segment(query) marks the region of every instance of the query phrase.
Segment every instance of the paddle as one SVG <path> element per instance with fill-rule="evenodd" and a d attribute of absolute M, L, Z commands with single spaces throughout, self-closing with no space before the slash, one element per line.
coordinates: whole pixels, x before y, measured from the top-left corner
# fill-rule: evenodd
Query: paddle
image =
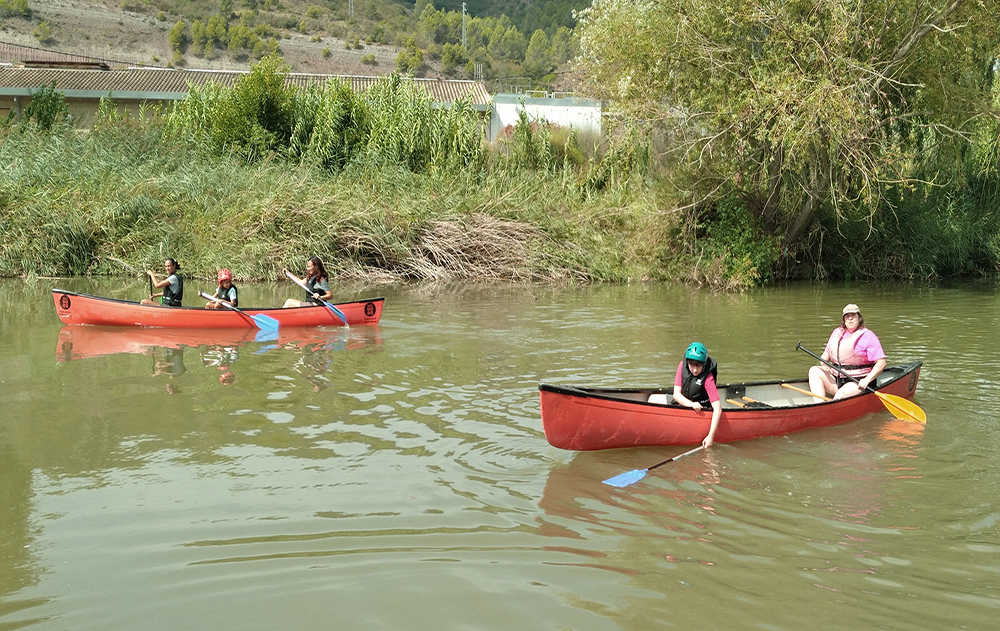
<path fill-rule="evenodd" d="M 320 299 L 321 303 L 329 309 L 343 322 L 345 327 L 349 326 L 346 317 L 343 312 L 333 305 L 324 300 Z M 285 269 L 284 271 L 285 275 L 307 292 L 310 291 L 303 281 L 292 274 L 289 270 Z"/>
<path fill-rule="evenodd" d="M 153 281 L 152 277 L 147 274 L 147 278 L 149 286 L 149 292 L 150 300 L 152 300 L 153 289 Z M 161 304 L 162 302 L 162 297 L 161 299 Z"/>
<path fill-rule="evenodd" d="M 914 403 L 902 397 L 879 392 L 869 386 L 865 389 L 877 396 L 886 408 L 898 418 L 926 424 L 926 413 Z M 843 375 L 860 386 L 860 381 L 836 366 L 818 356 L 804 347 L 798 342 L 795 350 L 802 350 L 829 367 Z"/>
<path fill-rule="evenodd" d="M 634 470 L 603 480 L 603 483 L 615 487 L 622 488 L 632 484 L 642 479 L 650 471 L 680 458 L 694 453 L 704 448 L 701 444 L 693 449 L 656 464 L 646 469 L 638 470 Z"/>
<path fill-rule="evenodd" d="M 276 332 L 279 327 L 279 321 L 269 316 L 262 314 L 251 315 L 228 303 L 216 297 L 208 295 L 204 292 L 199 292 L 199 295 L 204 298 L 215 302 L 224 306 L 242 315 L 251 319 L 257 327 L 263 331 Z"/>

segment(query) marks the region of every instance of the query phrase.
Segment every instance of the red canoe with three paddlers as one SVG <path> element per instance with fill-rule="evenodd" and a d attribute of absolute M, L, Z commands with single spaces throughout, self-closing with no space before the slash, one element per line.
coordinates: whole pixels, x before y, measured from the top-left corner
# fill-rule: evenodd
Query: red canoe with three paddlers
<path fill-rule="evenodd" d="M 254 320 L 265 316 L 284 327 L 344 326 L 335 312 L 325 305 L 286 308 L 212 309 L 197 307 L 166 307 L 155 305 L 146 305 L 133 301 L 94 296 L 57 289 L 52 289 L 57 314 L 64 324 L 77 324 L 140 327 L 211 328 L 252 328 L 257 326 Z M 345 315 L 348 325 L 378 324 L 385 298 L 380 297 L 334 304 Z"/>
<path fill-rule="evenodd" d="M 672 388 L 622 389 L 564 386 L 541 383 L 539 387 L 543 428 L 548 442 L 555 447 L 570 450 L 593 450 L 650 446 L 694 445 L 702 442 L 709 430 L 712 414 L 710 409 L 698 412 L 672 403 Z M 899 418 L 921 422 L 927 420 L 921 409 L 909 400 L 914 395 L 922 363 L 918 361 L 885 368 L 872 385 L 872 389 L 845 399 L 817 401 L 810 392 L 806 379 L 740 383 L 717 386 L 723 410 L 714 441 L 724 443 L 767 436 L 779 436 L 803 430 L 841 424 L 868 414 L 888 410 Z"/>

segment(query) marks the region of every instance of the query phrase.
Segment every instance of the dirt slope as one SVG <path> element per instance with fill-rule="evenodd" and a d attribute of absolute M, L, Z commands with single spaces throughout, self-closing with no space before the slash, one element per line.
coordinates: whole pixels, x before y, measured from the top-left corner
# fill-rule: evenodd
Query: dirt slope
<path fill-rule="evenodd" d="M 177 19 L 169 17 L 161 22 L 155 15 L 123 11 L 117 3 L 90 2 L 83 0 L 30 0 L 31 19 L 9 18 L 3 20 L 0 41 L 61 52 L 135 64 L 166 66 L 172 57 L 168 42 L 168 31 Z M 378 75 L 393 72 L 398 50 L 393 46 L 374 45 L 354 50 L 346 50 L 342 39 L 327 37 L 318 42 L 310 42 L 310 36 L 291 31 L 280 31 L 283 36 L 279 41 L 282 54 L 294 72 L 321 73 L 352 75 Z M 233 60 L 225 53 L 211 61 L 195 56 L 188 51 L 184 58 L 185 68 L 244 69 L 248 67 L 247 60 Z M 41 43 L 31 34 L 41 21 L 45 21 L 51 30 L 51 41 Z M 375 55 L 376 65 L 362 64 L 362 55 Z M 321 51 L 329 47 L 329 56 L 324 58 Z M 436 75 L 432 70 L 427 76 Z"/>

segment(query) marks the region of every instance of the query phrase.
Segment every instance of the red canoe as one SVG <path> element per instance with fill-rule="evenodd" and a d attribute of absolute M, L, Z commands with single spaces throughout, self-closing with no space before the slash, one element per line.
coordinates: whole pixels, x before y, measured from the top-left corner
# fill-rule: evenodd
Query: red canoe
<path fill-rule="evenodd" d="M 282 327 L 342 326 L 340 319 L 330 310 L 323 305 L 291 308 L 243 309 L 245 315 L 229 309 L 207 309 L 199 307 L 166 307 L 145 305 L 132 301 L 93 296 L 53 288 L 53 296 L 58 317 L 66 324 L 77 324 L 142 327 L 205 328 L 256 328 L 251 315 L 264 314 L 277 320 Z M 345 315 L 349 325 L 378 324 L 381 315 L 384 297 L 335 304 Z"/>
<path fill-rule="evenodd" d="M 687 408 L 666 404 L 667 389 L 615 389 L 560 386 L 543 383 L 539 385 L 543 427 L 548 442 L 555 447 L 571 450 L 594 450 L 646 446 L 691 445 L 700 443 L 706 437 L 711 421 L 711 411 L 696 412 Z M 873 392 L 837 401 L 817 402 L 801 391 L 808 391 L 808 381 L 800 379 L 720 385 L 719 392 L 723 402 L 723 411 L 714 441 L 723 443 L 766 436 L 777 436 L 807 429 L 841 424 L 867 414 L 886 410 L 881 401 Z M 922 362 L 887 367 L 878 377 L 876 387 L 880 393 L 913 398 Z"/>

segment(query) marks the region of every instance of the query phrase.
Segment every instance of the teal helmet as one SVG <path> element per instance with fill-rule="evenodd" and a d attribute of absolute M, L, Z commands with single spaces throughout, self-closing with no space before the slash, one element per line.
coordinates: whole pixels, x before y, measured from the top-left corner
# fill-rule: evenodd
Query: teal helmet
<path fill-rule="evenodd" d="M 685 356 L 686 359 L 694 360 L 700 362 L 705 363 L 708 356 L 706 347 L 702 344 L 698 342 L 690 344 L 686 351 Z"/>

